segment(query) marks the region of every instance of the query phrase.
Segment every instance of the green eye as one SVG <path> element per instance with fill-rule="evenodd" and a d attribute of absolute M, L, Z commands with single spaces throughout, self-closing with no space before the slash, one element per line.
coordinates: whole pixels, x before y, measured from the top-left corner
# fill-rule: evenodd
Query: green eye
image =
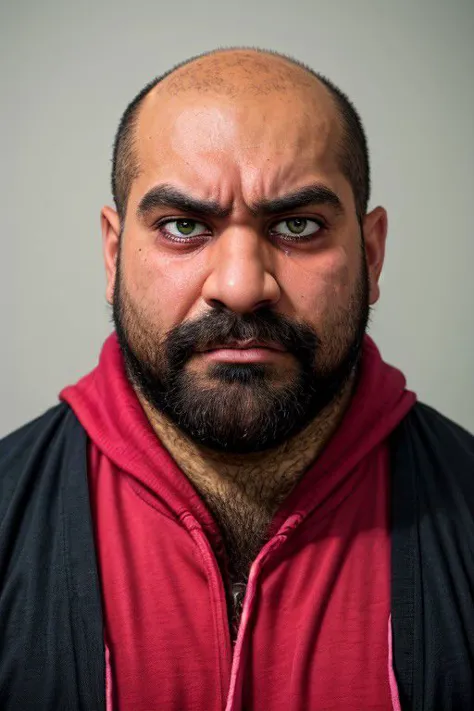
<path fill-rule="evenodd" d="M 196 222 L 191 220 L 186 220 L 176 220 L 176 227 L 179 232 L 180 233 L 186 236 L 192 234 L 196 226 Z"/>
<path fill-rule="evenodd" d="M 197 238 L 205 236 L 209 231 L 206 225 L 195 220 L 181 218 L 177 219 L 167 220 L 159 224 L 158 227 L 163 236 L 164 236 L 171 241 L 180 242 L 190 242 L 190 239 L 186 240 L 183 238 Z"/>
<path fill-rule="evenodd" d="M 307 224 L 307 220 L 303 218 L 293 218 L 286 221 L 286 223 L 291 233 L 296 234 L 301 234 L 305 229 Z"/>
<path fill-rule="evenodd" d="M 271 232 L 276 235 L 284 239 L 296 241 L 300 237 L 300 241 L 309 240 L 319 232 L 323 225 L 318 220 L 299 217 L 294 217 L 283 220 L 273 226 Z"/>

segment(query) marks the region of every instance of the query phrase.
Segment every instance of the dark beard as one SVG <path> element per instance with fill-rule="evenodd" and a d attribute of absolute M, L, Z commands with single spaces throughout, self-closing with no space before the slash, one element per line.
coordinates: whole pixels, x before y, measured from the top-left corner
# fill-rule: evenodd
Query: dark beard
<path fill-rule="evenodd" d="M 238 315 L 223 307 L 215 307 L 204 316 L 192 322 L 185 322 L 169 331 L 161 345 L 144 317 L 131 302 L 122 282 L 119 252 L 113 304 L 113 318 L 128 377 L 132 383 L 153 408 L 166 416 L 184 433 L 197 444 L 222 452 L 240 454 L 259 452 L 276 447 L 300 432 L 343 392 L 347 383 L 359 364 L 363 341 L 370 315 L 368 273 L 365 252 L 362 247 L 360 276 L 350 304 L 334 318 L 332 331 L 323 343 L 313 329 L 305 324 L 295 322 L 266 308 L 250 314 Z M 298 368 L 293 378 L 286 384 L 275 383 L 275 366 L 269 363 L 214 363 L 208 366 L 205 380 L 196 373 L 186 371 L 185 365 L 196 351 L 232 341 L 251 339 L 263 342 L 275 342 L 295 357 Z"/>

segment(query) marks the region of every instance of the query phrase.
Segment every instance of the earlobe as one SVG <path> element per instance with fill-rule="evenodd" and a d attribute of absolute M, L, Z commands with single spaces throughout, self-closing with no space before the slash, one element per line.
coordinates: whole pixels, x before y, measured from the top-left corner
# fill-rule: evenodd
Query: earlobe
<path fill-rule="evenodd" d="M 369 276 L 370 288 L 370 292 L 369 301 L 371 305 L 375 304 L 378 300 L 380 295 L 379 280 L 384 261 L 388 223 L 386 210 L 381 207 L 377 207 L 365 216 L 363 223 L 363 229 L 366 257 Z"/>
<path fill-rule="evenodd" d="M 116 271 L 116 264 L 119 251 L 120 235 L 120 220 L 116 211 L 112 208 L 108 206 L 104 206 L 101 212 L 101 225 L 103 252 L 107 283 L 106 290 L 106 298 L 109 304 L 112 304 L 115 283 Z"/>

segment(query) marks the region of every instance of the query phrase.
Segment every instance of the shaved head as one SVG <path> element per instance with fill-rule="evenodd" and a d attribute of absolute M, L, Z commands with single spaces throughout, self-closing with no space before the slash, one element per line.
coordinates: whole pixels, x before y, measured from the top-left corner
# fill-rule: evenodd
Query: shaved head
<path fill-rule="evenodd" d="M 323 107 L 335 133 L 334 148 L 339 168 L 352 187 L 356 212 L 360 222 L 367 211 L 370 189 L 370 173 L 367 143 L 361 121 L 354 107 L 344 93 L 326 78 L 294 59 L 278 53 L 265 50 L 238 48 L 212 51 L 184 61 L 146 85 L 127 107 L 121 119 L 114 144 L 112 175 L 112 191 L 118 214 L 122 223 L 125 219 L 128 199 L 133 181 L 139 176 L 141 167 L 137 145 L 137 127 L 142 110 L 147 103 L 153 103 L 155 108 L 164 109 L 167 100 L 185 95 L 222 97 L 226 101 L 243 102 L 248 99 L 265 102 L 272 94 L 291 105 L 292 96 L 308 102 L 308 113 L 313 106 Z"/>
<path fill-rule="evenodd" d="M 269 94 L 273 92 L 291 92 L 295 86 L 309 89 L 314 88 L 315 78 L 298 65 L 280 55 L 254 50 L 223 50 L 205 54 L 184 63 L 167 75 L 163 86 L 171 94 L 192 90 L 204 93 L 215 93 L 237 98 L 243 92 L 256 96 Z"/>

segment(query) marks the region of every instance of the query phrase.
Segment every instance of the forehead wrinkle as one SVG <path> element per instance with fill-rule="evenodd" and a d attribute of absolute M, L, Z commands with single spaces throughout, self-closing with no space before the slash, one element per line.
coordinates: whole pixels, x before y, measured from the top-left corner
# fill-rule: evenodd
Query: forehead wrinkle
<path fill-rule="evenodd" d="M 322 161 L 325 165 L 329 157 L 336 156 L 339 144 L 340 120 L 331 120 L 337 113 L 336 107 L 324 86 L 323 91 L 326 96 L 322 107 L 314 94 L 302 93 L 293 86 L 278 97 L 276 103 L 263 99 L 262 109 L 256 104 L 260 117 L 267 117 L 259 122 L 251 122 L 251 133 L 247 139 L 244 107 L 245 99 L 242 94 L 242 119 L 239 124 L 243 132 L 241 144 L 244 151 L 239 157 L 237 170 L 241 173 L 243 163 L 246 171 L 251 171 L 262 189 L 270 196 L 281 190 L 282 184 L 291 189 L 301 174 L 297 156 L 304 154 L 308 157 L 308 142 L 312 143 L 311 158 L 314 163 L 313 169 L 318 172 Z M 162 116 L 167 122 L 176 123 L 173 117 L 175 98 L 170 96 L 172 105 L 168 105 L 164 94 L 152 91 L 145 99 L 139 113 L 139 120 L 135 136 L 136 166 L 135 177 L 141 177 L 145 165 L 154 166 L 156 152 L 159 148 L 161 134 L 169 141 L 169 131 L 162 122 Z M 270 135 L 271 162 L 257 166 L 252 171 L 253 156 L 256 148 L 255 141 L 261 146 L 259 135 L 264 137 L 267 126 L 271 126 Z M 283 140 L 286 134 L 285 123 L 295 109 L 294 101 L 298 104 L 299 130 L 292 133 L 292 146 Z M 192 89 L 186 90 L 190 99 L 188 104 L 178 99 L 177 109 L 196 106 L 196 99 L 199 95 L 193 82 Z M 284 121 L 271 121 L 281 100 L 288 108 L 279 109 L 286 114 Z M 223 187 L 219 178 L 219 196 L 223 191 L 229 195 L 234 190 Z M 190 78 L 193 72 L 192 67 L 185 67 L 179 70 Z M 203 108 L 215 103 L 209 95 L 204 101 Z M 193 170 L 192 162 L 185 161 L 186 166 Z M 226 96 L 225 105 L 231 106 Z M 214 91 L 214 99 L 220 99 Z M 287 154 L 290 150 L 296 157 Z M 226 148 L 225 155 L 230 154 Z"/>
<path fill-rule="evenodd" d="M 199 200 L 212 201 L 222 209 L 239 218 L 247 214 L 258 217 L 258 205 L 295 192 L 308 184 L 327 183 L 326 170 L 312 170 L 309 161 L 304 166 L 298 161 L 282 161 L 274 160 L 270 166 L 267 162 L 251 167 L 247 164 L 231 166 L 225 170 L 221 179 L 218 174 L 214 180 L 211 169 L 207 169 L 204 163 L 202 174 L 192 172 L 186 176 L 179 170 L 175 177 L 169 176 L 164 180 L 165 173 L 160 174 L 164 182 L 184 193 Z M 158 178 L 157 183 L 161 182 Z"/>

